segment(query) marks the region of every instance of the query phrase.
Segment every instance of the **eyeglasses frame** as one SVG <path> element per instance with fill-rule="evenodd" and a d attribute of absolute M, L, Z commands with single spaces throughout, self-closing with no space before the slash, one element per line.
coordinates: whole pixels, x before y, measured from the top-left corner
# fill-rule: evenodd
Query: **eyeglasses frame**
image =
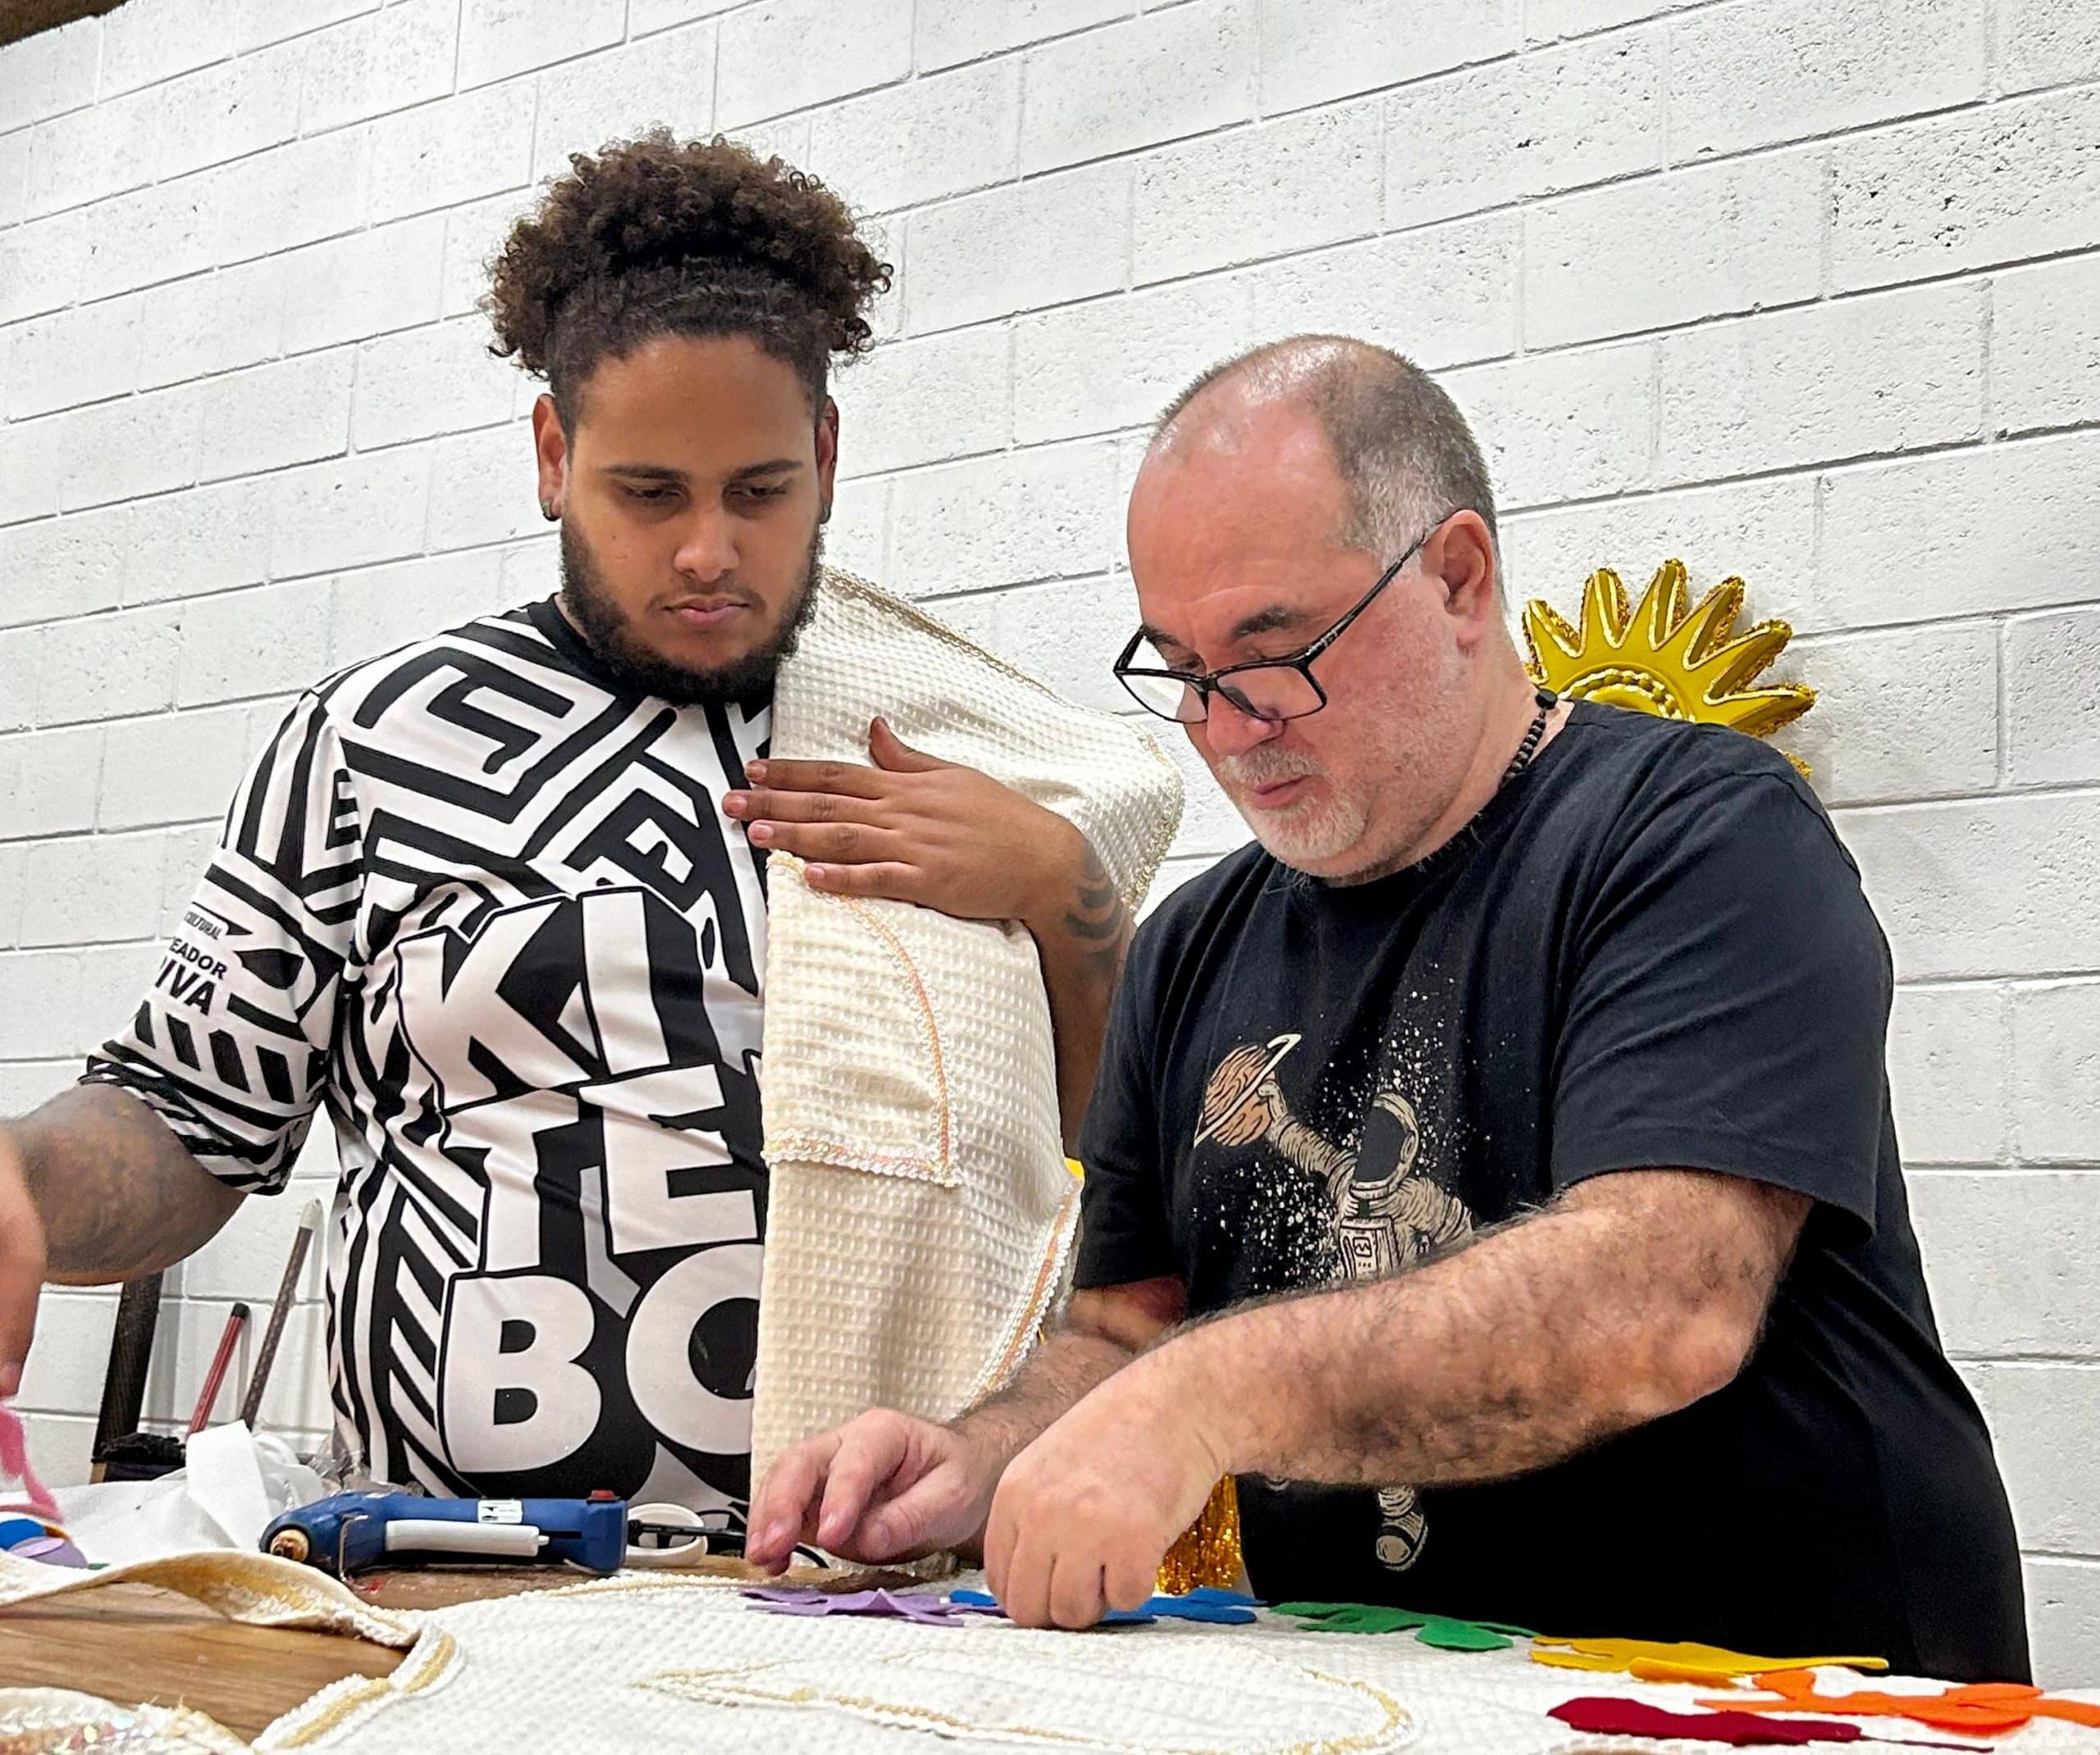
<path fill-rule="evenodd" d="M 1449 514 L 1428 528 L 1384 571 L 1362 598 L 1315 640 L 1292 654 L 1275 658 L 1247 660 L 1199 674 L 1130 664 L 1130 661 L 1146 637 L 1144 628 L 1134 633 L 1111 669 L 1129 693 L 1145 711 L 1176 724 L 1202 724 L 1208 721 L 1212 694 L 1221 694 L 1236 711 L 1262 723 L 1284 723 L 1314 715 L 1330 704 L 1326 691 L 1311 670 L 1312 663 L 1324 654 L 1418 554 L 1448 519 Z M 1258 668 L 1290 668 L 1299 672 L 1313 691 L 1319 704 L 1303 713 L 1274 717 L 1254 709 L 1240 694 L 1222 681 L 1230 675 Z M 1172 681 L 1195 691 L 1204 711 L 1201 718 L 1188 720 L 1149 705 L 1130 681 L 1134 676 Z"/>

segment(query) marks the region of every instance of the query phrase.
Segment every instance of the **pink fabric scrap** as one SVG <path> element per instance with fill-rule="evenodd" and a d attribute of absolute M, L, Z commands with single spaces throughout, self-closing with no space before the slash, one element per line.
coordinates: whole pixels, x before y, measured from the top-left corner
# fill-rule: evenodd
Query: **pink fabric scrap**
<path fill-rule="evenodd" d="M 11 1405 L 0 1401 L 0 1476 L 10 1476 L 20 1481 L 31 1504 L 38 1513 L 57 1520 L 60 1518 L 59 1508 L 34 1470 L 28 1458 L 26 1435 L 20 1418 Z"/>

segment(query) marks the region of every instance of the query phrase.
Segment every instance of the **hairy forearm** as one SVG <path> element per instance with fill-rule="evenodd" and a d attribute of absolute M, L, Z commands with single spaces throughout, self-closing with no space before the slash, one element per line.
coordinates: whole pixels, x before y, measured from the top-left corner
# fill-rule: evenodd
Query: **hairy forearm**
<path fill-rule="evenodd" d="M 1066 1150 L 1073 1150 L 1092 1089 L 1106 1029 L 1109 1005 L 1130 938 L 1134 922 L 1112 877 L 1082 834 L 1074 827 L 1075 857 L 1057 865 L 1061 875 L 1049 886 L 1043 904 L 1026 923 L 1037 944 L 1052 1019 L 1061 1119 Z"/>
<path fill-rule="evenodd" d="M 64 1283 L 107 1283 L 158 1270 L 193 1253 L 218 1231 L 243 1198 L 204 1170 L 168 1127 L 146 1105 L 114 1086 L 84 1084 L 62 1093 L 23 1118 L 4 1124 L 7 1139 L 20 1156 L 30 1193 L 45 1229 L 46 1278 Z"/>
<path fill-rule="evenodd" d="M 1184 1293 L 1177 1280 L 1162 1279 L 1075 1293 L 1063 1326 L 1036 1348 L 1006 1388 L 985 1398 L 955 1422 L 955 1428 L 1004 1463 L 1025 1447 L 1089 1392 L 1171 1333 L 1184 1309 Z"/>
<path fill-rule="evenodd" d="M 985 1454 L 1003 1461 L 1010 1461 L 1089 1392 L 1134 1357 L 1134 1352 L 1101 1335 L 1066 1329 L 1050 1336 L 1033 1352 L 1010 1384 L 980 1402 L 952 1424 Z"/>
<path fill-rule="evenodd" d="M 1545 1466 L 1720 1388 L 1747 1357 L 1808 1205 L 1803 1198 L 1729 1178 L 1680 1172 L 1631 1172 L 1602 1181 L 1647 1184 L 1613 1191 L 1633 1199 L 1570 1199 L 1484 1236 L 1471 1247 L 1393 1279 L 1276 1300 L 1185 1330 L 1148 1362 L 1172 1374 L 1183 1405 L 1213 1410 L 1232 1470 L 1335 1484 L 1461 1484 L 1504 1478 Z"/>

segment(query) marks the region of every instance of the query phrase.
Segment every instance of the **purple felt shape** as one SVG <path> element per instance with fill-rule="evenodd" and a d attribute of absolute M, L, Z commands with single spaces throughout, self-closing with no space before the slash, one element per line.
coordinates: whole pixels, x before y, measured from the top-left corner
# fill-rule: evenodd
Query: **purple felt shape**
<path fill-rule="evenodd" d="M 960 1625 L 961 1611 L 940 1597 L 921 1594 L 894 1593 L 882 1589 L 852 1593 L 834 1593 L 778 1587 L 759 1587 L 747 1589 L 742 1593 L 752 1601 L 752 1607 L 768 1612 L 806 1616 L 858 1616 L 906 1619 L 923 1625 Z"/>
<path fill-rule="evenodd" d="M 61 1538 L 47 1536 L 16 1545 L 11 1552 L 21 1557 L 37 1560 L 50 1565 L 84 1568 L 88 1565 L 84 1557 L 74 1544 Z"/>

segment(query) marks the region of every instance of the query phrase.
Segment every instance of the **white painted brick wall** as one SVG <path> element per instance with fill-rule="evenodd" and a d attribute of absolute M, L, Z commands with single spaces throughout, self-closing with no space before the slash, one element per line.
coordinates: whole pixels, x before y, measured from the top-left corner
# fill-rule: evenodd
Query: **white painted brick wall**
<path fill-rule="evenodd" d="M 867 97 L 826 107 L 813 118 L 812 152 L 821 158 L 865 166 L 855 198 L 867 212 L 888 212 L 1012 178 L 1016 171 L 1022 66 L 1014 57 L 1004 57 L 883 88 Z"/>
<path fill-rule="evenodd" d="M 713 89 L 716 39 L 711 30 L 688 28 L 605 51 L 550 70 L 539 79 L 533 173 L 536 178 L 565 171 L 571 153 L 594 151 L 607 139 L 625 137 L 659 125 L 674 129 L 692 113 L 695 93 Z"/>
<path fill-rule="evenodd" d="M 1130 249 L 1130 166 L 1112 161 L 1002 185 L 911 214 L 906 232 L 913 272 L 907 276 L 904 296 L 906 327 L 914 332 L 934 331 L 1120 290 L 1125 285 Z"/>
<path fill-rule="evenodd" d="M 1433 8 L 1399 8 L 1379 0 L 1333 0 L 1333 3 L 1309 7 L 1289 0 L 1261 0 L 1260 102 L 1264 113 L 1276 114 L 1423 77 L 1454 66 L 1508 53 L 1518 46 L 1519 7 L 1513 0 L 1460 0 Z"/>
<path fill-rule="evenodd" d="M 658 122 L 691 136 L 726 127 L 825 176 L 872 217 L 899 275 L 872 358 L 840 378 L 845 466 L 829 549 L 1082 699 L 1122 704 L 1105 668 L 1132 619 L 1120 517 L 1148 418 L 1194 372 L 1249 341 L 1311 327 L 1365 333 L 1442 370 L 1491 450 L 1514 591 L 1572 605 L 1590 568 L 1613 564 L 1636 590 L 1672 554 L 1704 585 L 1733 572 L 1801 634 L 1785 664 L 1826 698 L 1784 741 L 1810 761 L 1883 915 L 1899 967 L 1890 1068 L 1920 1232 L 1947 1341 L 1997 1431 L 2029 1560 L 2038 1661 L 2053 1681 L 2100 1681 L 2100 7 L 2070 0 L 132 0 L 113 12 L 0 50 L 0 1110 L 41 1101 L 132 1008 L 246 759 L 305 681 L 425 631 L 550 588 L 555 549 L 532 501 L 527 385 L 482 352 L 482 264 L 535 185 L 576 152 Z M 331 1173 L 325 1139 L 309 1147 L 291 1199 L 252 1202 L 211 1249 L 174 1273 L 151 1411 L 185 1410 L 231 1298 L 267 1299 L 300 1201 Z M 41 1460 L 62 1479 L 83 1468 L 111 1321 L 108 1292 L 52 1292 L 25 1397 Z M 323 1426 L 316 1264 L 272 1415 L 308 1434 Z M 1244 837 L 1185 749 L 1193 802 L 1162 889 Z"/>
<path fill-rule="evenodd" d="M 1020 153 L 1023 171 L 1036 171 L 1222 127 L 1251 115 L 1257 48 L 1251 0 L 1191 0 L 1188 2 L 1043 46 L 1025 63 L 1028 98 L 1021 124 Z"/>
<path fill-rule="evenodd" d="M 717 125 L 737 128 L 905 79 L 911 71 L 911 19 L 910 9 L 888 0 L 760 0 L 756 5 L 732 9 L 721 22 L 714 100 Z"/>
<path fill-rule="evenodd" d="M 1129 0 L 920 0 L 915 8 L 915 63 L 921 72 L 929 72 L 1130 16 L 1133 8 Z M 676 0 L 642 0 L 646 5 L 675 6 Z"/>

